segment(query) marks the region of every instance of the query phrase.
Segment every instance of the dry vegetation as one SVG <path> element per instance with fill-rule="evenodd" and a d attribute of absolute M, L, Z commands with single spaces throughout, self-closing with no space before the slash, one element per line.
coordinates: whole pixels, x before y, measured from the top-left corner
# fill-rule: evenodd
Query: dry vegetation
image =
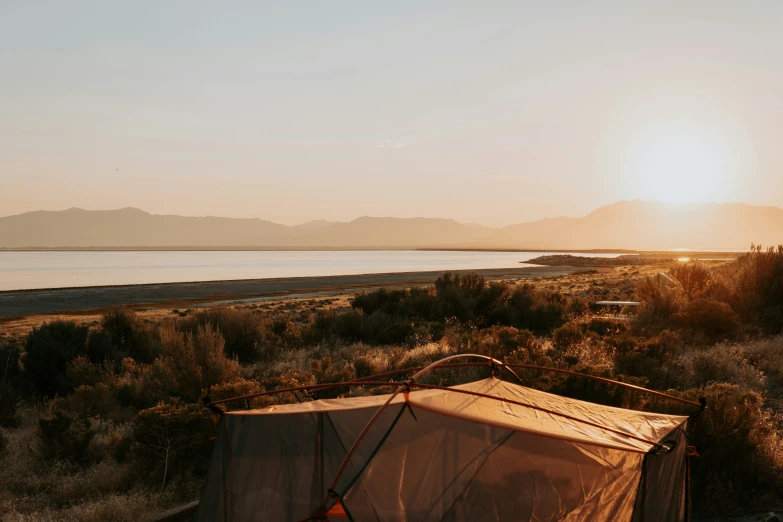
<path fill-rule="evenodd" d="M 215 399 L 285 386 L 337 382 L 393 369 L 418 366 L 452 353 L 483 353 L 512 362 L 550 366 L 605 376 L 693 398 L 706 395 L 710 407 L 694 427 L 691 440 L 702 455 L 693 462 L 694 508 L 702 514 L 778 508 L 783 487 L 783 449 L 779 416 L 783 376 L 783 248 L 769 252 L 757 248 L 730 264 L 677 264 L 666 268 L 680 284 L 669 293 L 649 278 L 661 267 L 615 267 L 530 282 L 509 281 L 488 283 L 479 276 L 442 275 L 433 287 L 373 291 L 348 300 L 304 299 L 233 307 L 146 313 L 117 308 L 100 317 L 64 318 L 7 329 L 0 348 L 0 511 L 6 520 L 137 520 L 156 510 L 197 498 L 212 447 L 216 419 L 199 401 L 206 394 Z M 682 412 L 669 404 L 590 381 L 529 373 L 522 376 L 531 386 L 582 399 L 629 407 Z M 624 318 L 606 316 L 590 306 L 596 299 L 642 299 L 637 315 Z M 443 370 L 426 378 L 447 386 L 484 376 L 487 369 Z M 313 395 L 317 397 L 387 391 L 338 389 Z M 255 399 L 253 407 L 294 398 L 284 396 Z"/>

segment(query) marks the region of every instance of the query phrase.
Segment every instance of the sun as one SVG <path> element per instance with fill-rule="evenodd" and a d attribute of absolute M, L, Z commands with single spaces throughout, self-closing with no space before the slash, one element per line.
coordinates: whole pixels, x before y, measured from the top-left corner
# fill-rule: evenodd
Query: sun
<path fill-rule="evenodd" d="M 713 201 L 725 201 L 731 198 L 732 178 L 730 160 L 727 153 L 728 148 L 715 133 L 697 126 L 673 124 L 648 129 L 634 139 L 628 151 L 626 167 L 626 179 L 636 199 L 653 200 L 674 203 Z"/>

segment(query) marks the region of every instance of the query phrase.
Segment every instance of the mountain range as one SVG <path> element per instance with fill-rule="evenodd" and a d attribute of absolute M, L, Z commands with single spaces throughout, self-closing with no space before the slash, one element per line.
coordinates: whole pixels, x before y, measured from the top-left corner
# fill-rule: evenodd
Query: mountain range
<path fill-rule="evenodd" d="M 637 200 L 619 202 L 599 208 L 582 218 L 560 217 L 494 228 L 447 219 L 422 218 L 361 217 L 349 222 L 318 220 L 295 226 L 288 226 L 264 220 L 214 217 L 191 217 L 151 214 L 135 208 L 96 211 L 73 208 L 62 211 L 37 211 L 0 218 L 0 248 L 314 248 L 360 248 L 364 249 L 451 248 L 542 250 L 551 249 L 606 249 L 667 250 L 679 248 L 698 250 L 746 250 L 751 242 L 766 245 L 783 243 L 783 208 L 730 203 L 672 204 Z"/>

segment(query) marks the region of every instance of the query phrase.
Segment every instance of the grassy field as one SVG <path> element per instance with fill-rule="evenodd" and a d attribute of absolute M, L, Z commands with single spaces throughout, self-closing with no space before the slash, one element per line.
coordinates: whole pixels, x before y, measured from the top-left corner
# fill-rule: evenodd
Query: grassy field
<path fill-rule="evenodd" d="M 487 282 L 480 276 L 444 274 L 433 286 L 380 290 L 348 296 L 282 300 L 232 307 L 135 311 L 120 307 L 99 315 L 27 317 L 3 324 L 0 346 L 0 512 L 5 520 L 129 521 L 198 497 L 212 446 L 216 418 L 200 403 L 205 394 L 216 399 L 280 387 L 342 381 L 383 371 L 418 366 L 453 353 L 481 353 L 512 362 L 563 368 L 608 377 L 691 398 L 706 396 L 710 406 L 693 429 L 691 441 L 702 455 L 693 461 L 693 508 L 702 515 L 771 510 L 781 506 L 783 487 L 783 427 L 779 413 L 783 407 L 783 250 L 754 250 L 734 261 L 705 263 L 657 263 L 589 269 L 557 277 Z M 521 375 L 530 386 L 568 396 L 619 406 L 682 413 L 678 406 L 591 381 L 529 372 Z M 642 300 L 644 306 L 623 317 L 608 316 L 591 306 L 596 300 Z M 426 377 L 430 382 L 450 385 L 486 376 L 487 369 L 442 370 Z M 388 389 L 337 389 L 311 396 L 383 393 Z M 650 277 L 665 271 L 679 284 L 664 290 Z M 255 407 L 296 399 L 288 395 L 253 400 Z"/>

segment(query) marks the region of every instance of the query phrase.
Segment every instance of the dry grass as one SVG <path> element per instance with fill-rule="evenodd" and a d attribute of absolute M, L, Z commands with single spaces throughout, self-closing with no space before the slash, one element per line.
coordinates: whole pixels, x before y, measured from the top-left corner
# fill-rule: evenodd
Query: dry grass
<path fill-rule="evenodd" d="M 40 510 L 23 513 L 11 507 L 4 514 L 1 520 L 5 522 L 137 522 L 151 516 L 160 510 L 158 506 L 165 505 L 165 501 L 158 495 L 141 491 L 124 494 L 111 494 L 73 506 L 62 509 L 45 508 Z"/>

